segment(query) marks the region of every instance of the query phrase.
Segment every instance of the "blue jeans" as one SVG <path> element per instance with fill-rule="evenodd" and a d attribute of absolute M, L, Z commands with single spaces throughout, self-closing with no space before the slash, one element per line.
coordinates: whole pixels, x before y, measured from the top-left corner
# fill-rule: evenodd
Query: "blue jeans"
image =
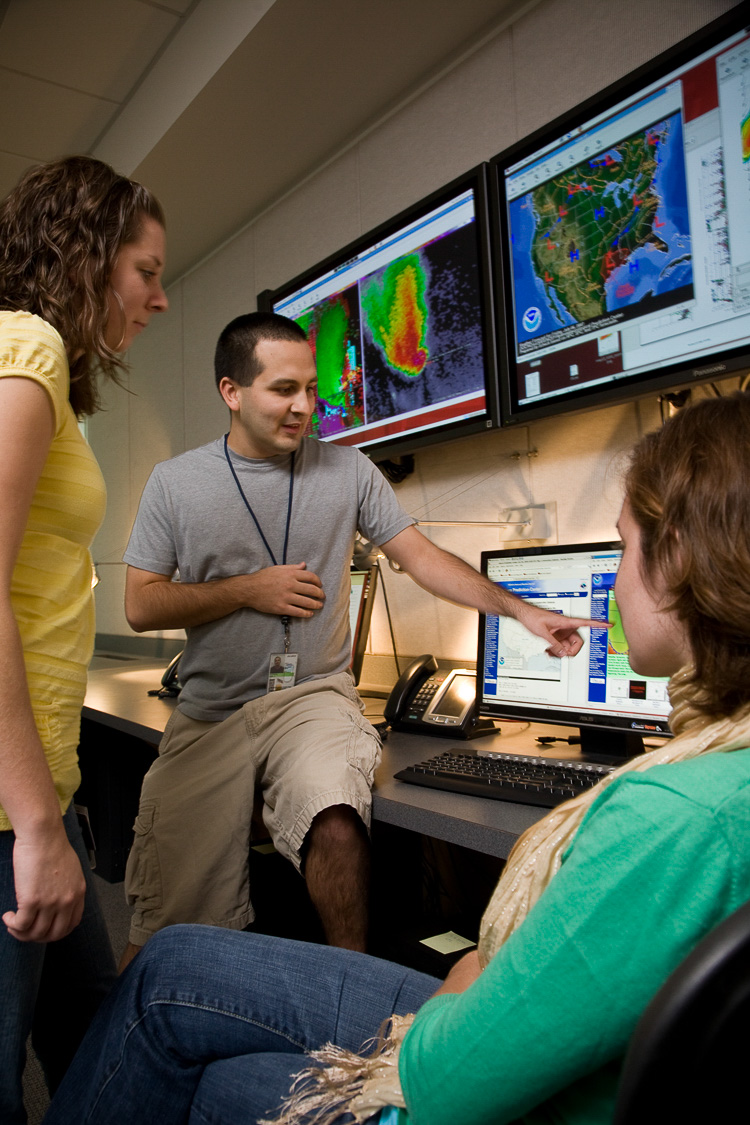
<path fill-rule="evenodd" d="M 290 1088 L 293 1075 L 308 1065 L 303 1053 L 328 1041 L 358 1051 L 392 1013 L 415 1011 L 441 983 L 427 975 L 352 951 L 210 927 L 179 925 L 162 930 L 140 952 L 100 1010 L 45 1119 L 45 1125 L 129 1125 L 142 1119 L 147 1105 L 149 1120 L 164 1125 L 238 1125 L 246 1125 L 273 1114 Z"/>
<path fill-rule="evenodd" d="M 24 1125 L 27 1119 L 22 1100 L 22 1077 L 29 1033 L 51 1092 L 59 1084 L 96 1010 L 115 980 L 115 964 L 76 814 L 71 803 L 63 819 L 69 840 L 80 860 L 87 884 L 83 918 L 76 929 L 64 939 L 53 943 L 19 942 L 0 922 L 0 1121 L 5 1125 Z M 0 914 L 16 907 L 13 867 L 14 832 L 3 830 L 0 834 Z"/>

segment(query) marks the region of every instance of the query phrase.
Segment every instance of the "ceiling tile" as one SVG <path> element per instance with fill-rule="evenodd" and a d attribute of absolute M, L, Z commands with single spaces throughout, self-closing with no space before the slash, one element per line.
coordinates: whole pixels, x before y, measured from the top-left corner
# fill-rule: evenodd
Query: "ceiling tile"
<path fill-rule="evenodd" d="M 86 151 L 111 117 L 113 110 L 111 102 L 0 69 L 0 132 L 3 150 L 16 156 L 27 157 L 28 161 L 49 159 L 72 152 Z"/>
<path fill-rule="evenodd" d="M 120 103 L 127 97 L 160 46 L 179 22 L 180 15 L 138 0 L 64 0 L 10 0 L 2 24 L 0 39 L 0 65 L 56 83 L 60 85 Z"/>
<path fill-rule="evenodd" d="M 30 163 L 26 158 L 0 152 L 0 199 L 5 197 L 18 181 Z"/>
<path fill-rule="evenodd" d="M 364 0 L 352 6 L 351 0 L 278 0 L 138 167 L 134 174 L 157 193 L 166 210 L 170 232 L 170 279 L 178 276 L 289 188 L 343 150 L 346 143 L 449 61 L 459 44 L 474 41 L 521 0 L 465 0 L 460 4 L 430 0 Z"/>

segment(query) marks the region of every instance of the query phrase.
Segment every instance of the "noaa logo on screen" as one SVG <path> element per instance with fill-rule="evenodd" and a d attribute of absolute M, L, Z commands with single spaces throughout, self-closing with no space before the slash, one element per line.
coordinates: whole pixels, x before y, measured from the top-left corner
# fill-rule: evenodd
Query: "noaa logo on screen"
<path fill-rule="evenodd" d="M 536 332 L 540 327 L 542 319 L 542 314 L 539 308 L 532 306 L 525 311 L 522 318 L 522 322 L 524 329 L 528 332 Z"/>

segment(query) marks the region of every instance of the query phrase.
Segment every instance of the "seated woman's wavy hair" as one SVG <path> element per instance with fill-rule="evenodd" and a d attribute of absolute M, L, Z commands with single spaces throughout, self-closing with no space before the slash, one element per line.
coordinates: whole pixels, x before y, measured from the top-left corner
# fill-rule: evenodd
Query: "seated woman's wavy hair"
<path fill-rule="evenodd" d="M 115 173 L 107 164 L 88 156 L 72 156 L 30 168 L 0 205 L 0 309 L 33 312 L 56 328 L 65 343 L 71 367 L 70 403 L 78 416 L 92 413 L 98 408 L 97 370 L 116 381 L 124 361 L 105 341 L 109 280 L 121 246 L 137 239 L 144 216 L 166 225 L 162 208 L 154 196 L 141 185 Z"/>
<path fill-rule="evenodd" d="M 636 448 L 626 476 L 626 495 L 640 531 L 645 581 L 660 575 L 666 584 L 669 608 L 673 608 L 686 628 L 694 656 L 696 697 L 695 705 L 708 715 L 726 716 L 750 700 L 750 395 L 739 392 L 726 397 L 706 399 L 683 409 L 660 430 L 647 435 Z"/>

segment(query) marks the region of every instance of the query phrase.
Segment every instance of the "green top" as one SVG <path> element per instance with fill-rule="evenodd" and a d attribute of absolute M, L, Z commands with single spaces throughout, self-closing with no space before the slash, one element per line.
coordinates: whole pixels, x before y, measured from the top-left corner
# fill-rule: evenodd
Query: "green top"
<path fill-rule="evenodd" d="M 563 859 L 561 868 L 520 928 L 503 945 L 479 979 L 465 993 L 435 997 L 423 1006 L 402 1045 L 399 1074 L 409 1112 L 398 1116 L 414 1125 L 500 1125 L 520 1119 L 527 1125 L 592 1125 L 611 1121 L 622 1058 L 640 1014 L 666 978 L 709 930 L 750 898 L 750 749 L 707 756 L 626 776 L 611 785 L 591 807 Z"/>

